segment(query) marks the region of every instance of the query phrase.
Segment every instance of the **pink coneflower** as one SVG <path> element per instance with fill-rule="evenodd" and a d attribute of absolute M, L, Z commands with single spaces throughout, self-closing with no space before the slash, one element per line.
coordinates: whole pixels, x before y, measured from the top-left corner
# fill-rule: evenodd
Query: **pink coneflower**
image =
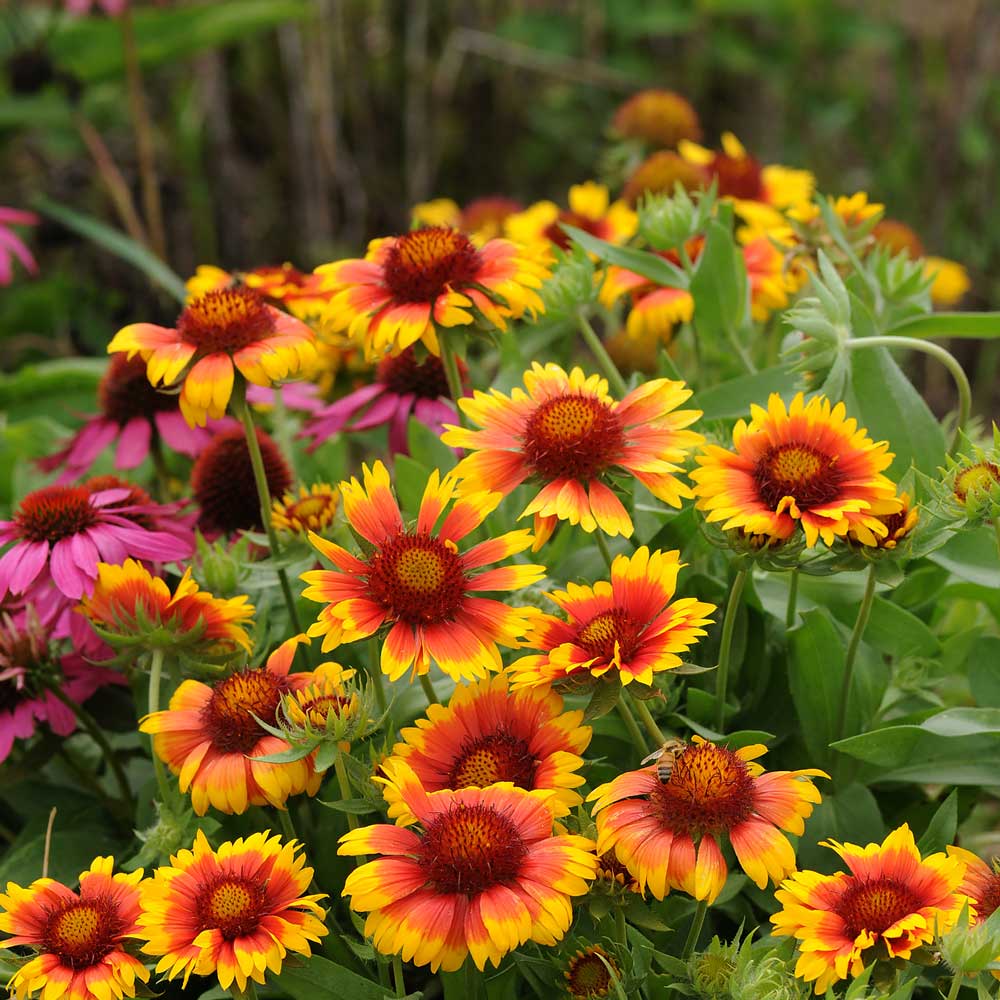
<path fill-rule="evenodd" d="M 13 261 L 15 256 L 32 276 L 36 274 L 38 270 L 36 261 L 25 243 L 10 226 L 15 225 L 36 225 L 39 221 L 38 216 L 31 212 L 0 206 L 0 286 L 9 285 L 13 279 Z"/>
<path fill-rule="evenodd" d="M 192 544 L 176 533 L 155 529 L 164 510 L 139 491 L 135 496 L 129 488 L 91 490 L 88 486 L 53 485 L 33 491 L 22 500 L 11 521 L 0 521 L 0 545 L 11 543 L 0 559 L 0 599 L 8 593 L 23 594 L 44 572 L 66 598 L 76 601 L 87 592 L 96 576 L 98 561 L 120 564 L 129 556 L 161 563 L 189 558 L 193 550 Z"/>
<path fill-rule="evenodd" d="M 394 453 L 407 453 L 407 424 L 412 414 L 437 434 L 443 433 L 445 421 L 453 422 L 457 415 L 452 403 L 441 359 L 430 354 L 422 361 L 417 359 L 411 346 L 396 356 L 384 358 L 377 367 L 374 381 L 317 412 L 301 431 L 300 436 L 312 439 L 308 451 L 312 451 L 329 438 L 342 430 L 361 431 L 387 424 L 389 428 L 389 448 Z"/>
<path fill-rule="evenodd" d="M 9 756 L 15 741 L 31 738 L 40 722 L 58 735 L 68 736 L 75 730 L 77 721 L 74 713 L 47 688 L 45 681 L 56 683 L 65 695 L 79 704 L 87 700 L 101 687 L 109 683 L 125 684 L 124 677 L 109 670 L 91 665 L 79 655 L 53 656 L 46 630 L 32 608 L 14 614 L 0 613 L 0 764 Z"/>
<path fill-rule="evenodd" d="M 97 6 L 109 16 L 120 16 L 125 10 L 128 4 L 126 0 L 96 0 Z M 65 0 L 64 6 L 67 12 L 76 15 L 84 15 L 90 13 L 95 0 Z"/>
<path fill-rule="evenodd" d="M 189 427 L 179 409 L 178 396 L 157 391 L 148 381 L 145 364 L 140 358 L 126 359 L 124 355 L 115 355 L 98 388 L 99 413 L 88 416 L 85 425 L 57 452 L 38 461 L 38 466 L 47 473 L 65 467 L 57 482 L 61 484 L 73 481 L 86 473 L 100 454 L 112 444 L 115 448 L 115 468 L 123 470 L 137 468 L 147 457 L 154 442 L 161 442 L 174 451 L 194 458 L 211 439 L 213 433 L 233 423 L 230 419 L 210 422 L 207 428 Z"/>

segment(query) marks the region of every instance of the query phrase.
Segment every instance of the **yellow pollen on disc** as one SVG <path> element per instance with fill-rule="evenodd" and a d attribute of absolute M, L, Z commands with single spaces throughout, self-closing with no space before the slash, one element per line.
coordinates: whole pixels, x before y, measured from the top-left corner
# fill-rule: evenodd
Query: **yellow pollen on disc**
<path fill-rule="evenodd" d="M 52 937 L 58 942 L 59 946 L 70 952 L 80 952 L 90 948 L 101 938 L 101 914 L 95 906 L 79 905 L 72 907 L 57 917 L 52 926 Z"/>
<path fill-rule="evenodd" d="M 969 494 L 987 493 L 1000 483 L 1000 470 L 991 463 L 978 463 L 978 464 L 967 467 L 958 474 L 955 481 L 955 492 L 962 500 Z"/>
<path fill-rule="evenodd" d="M 463 761 L 455 775 L 454 784 L 456 788 L 464 788 L 474 786 L 483 787 L 506 778 L 501 772 L 497 755 L 488 748 L 476 748 Z"/>
<path fill-rule="evenodd" d="M 221 327 L 241 322 L 260 313 L 261 303 L 257 298 L 224 290 L 210 293 L 194 300 L 187 306 L 187 314 L 193 319 L 207 327 Z"/>
<path fill-rule="evenodd" d="M 553 439 L 563 441 L 577 440 L 593 428 L 597 418 L 594 405 L 595 401 L 578 397 L 567 397 L 553 403 L 542 416 L 540 423 L 544 434 Z"/>
<path fill-rule="evenodd" d="M 617 624 L 612 613 L 606 611 L 593 619 L 579 632 L 579 640 L 582 644 L 599 646 L 618 638 Z"/>
<path fill-rule="evenodd" d="M 445 577 L 446 569 L 440 557 L 434 552 L 420 548 L 412 548 L 404 551 L 397 557 L 395 572 L 398 579 L 406 588 L 421 593 L 431 593 L 440 587 Z"/>
<path fill-rule="evenodd" d="M 317 517 L 325 511 L 329 505 L 329 498 L 323 497 L 310 497 L 294 504 L 290 512 L 291 516 L 295 517 L 306 523 L 310 518 Z"/>
<path fill-rule="evenodd" d="M 253 911 L 254 899 L 247 887 L 238 882 L 232 881 L 226 881 L 215 887 L 210 894 L 205 912 L 220 923 L 226 923 L 249 915 Z"/>
<path fill-rule="evenodd" d="M 466 241 L 463 235 L 457 232 L 434 229 L 412 231 L 397 243 L 401 262 L 414 269 L 418 270 L 435 264 L 460 250 Z"/>
<path fill-rule="evenodd" d="M 671 785 L 683 787 L 694 798 L 701 801 L 725 798 L 731 794 L 745 776 L 745 767 L 735 755 L 713 747 L 697 746 L 688 749 L 681 754 L 675 763 L 671 777 Z"/>
<path fill-rule="evenodd" d="M 806 448 L 791 446 L 778 451 L 771 460 L 770 471 L 775 480 L 785 483 L 800 483 L 807 482 L 819 474 L 822 469 L 822 463 L 819 457 L 813 452 Z"/>

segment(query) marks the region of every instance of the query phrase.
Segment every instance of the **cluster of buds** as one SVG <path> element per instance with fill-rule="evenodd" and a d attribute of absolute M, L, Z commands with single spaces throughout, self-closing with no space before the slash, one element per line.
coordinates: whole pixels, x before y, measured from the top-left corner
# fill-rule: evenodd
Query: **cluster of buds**
<path fill-rule="evenodd" d="M 587 252 L 575 241 L 568 250 L 557 252 L 557 261 L 550 277 L 539 291 L 547 317 L 561 317 L 575 314 L 582 308 L 596 301 L 600 283 L 595 280 L 595 266 Z"/>
<path fill-rule="evenodd" d="M 954 928 L 942 936 L 939 942 L 940 956 L 953 973 L 972 975 L 989 971 L 1000 979 L 1000 909 L 996 910 L 985 920 L 971 924 L 968 902 Z M 994 861 L 994 871 L 998 870 L 996 861 Z"/>
<path fill-rule="evenodd" d="M 715 180 L 707 190 L 696 191 L 693 196 L 678 182 L 672 196 L 647 194 L 638 205 L 639 233 L 649 246 L 658 251 L 664 251 L 682 247 L 690 240 L 705 233 L 706 227 L 714 212 L 717 198 Z"/>
<path fill-rule="evenodd" d="M 982 448 L 963 435 L 962 442 L 966 450 L 946 459 L 946 467 L 940 470 L 941 480 L 929 484 L 937 502 L 937 514 L 950 523 L 972 527 L 995 521 L 1000 515 L 1000 429 L 994 423 L 992 448 Z"/>

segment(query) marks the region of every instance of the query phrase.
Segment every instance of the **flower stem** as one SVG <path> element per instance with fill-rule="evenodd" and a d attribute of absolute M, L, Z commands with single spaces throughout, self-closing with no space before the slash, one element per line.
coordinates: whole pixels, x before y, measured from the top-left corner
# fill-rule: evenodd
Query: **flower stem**
<path fill-rule="evenodd" d="M 616 706 L 619 714 L 625 724 L 626 728 L 633 743 L 643 756 L 647 753 L 648 747 L 645 739 L 625 699 L 620 691 Z"/>
<path fill-rule="evenodd" d="M 697 905 L 683 950 L 681 957 L 684 960 L 688 959 L 691 955 L 696 945 L 702 929 L 707 911 L 707 901 L 703 899 L 698 901 Z"/>
<path fill-rule="evenodd" d="M 616 939 L 619 944 L 626 948 L 628 948 L 627 927 L 624 910 L 624 906 L 618 905 L 615 911 Z"/>
<path fill-rule="evenodd" d="M 954 974 L 950 989 L 946 1000 L 957 1000 L 958 994 L 962 985 L 963 975 L 961 971 L 956 971 Z"/>
<path fill-rule="evenodd" d="M 397 998 L 405 997 L 406 993 L 405 988 L 405 983 L 401 958 L 398 954 L 393 956 L 392 964 L 395 987 L 395 994 Z"/>
<path fill-rule="evenodd" d="M 342 802 L 352 799 L 352 794 L 346 768 L 343 761 L 343 754 L 338 752 L 334 760 L 334 767 Z M 352 830 L 358 829 L 359 824 L 358 818 L 354 813 L 346 812 L 348 826 Z"/>
<path fill-rule="evenodd" d="M 284 810 L 277 810 L 279 821 L 284 836 L 287 841 L 299 840 L 293 821 L 287 808 Z"/>
<path fill-rule="evenodd" d="M 799 581 L 799 569 L 796 565 L 791 571 L 789 585 L 788 601 L 786 612 L 786 630 L 794 627 L 796 619 L 798 587 Z"/>
<path fill-rule="evenodd" d="M 665 737 L 649 710 L 644 700 L 636 697 L 630 691 L 629 696 L 639 718 L 650 738 L 656 747 L 660 747 L 665 741 Z"/>
<path fill-rule="evenodd" d="M 1000 517 L 995 517 L 993 520 L 993 527 L 998 550 L 998 555 L 1000 555 Z"/>
<path fill-rule="evenodd" d="M 369 649 L 369 673 L 375 689 L 376 700 L 380 711 L 383 715 L 387 709 L 387 702 L 380 662 L 378 639 L 373 635 L 368 643 Z"/>
<path fill-rule="evenodd" d="M 57 685 L 53 684 L 47 688 L 55 698 L 72 712 L 80 724 L 99 747 L 114 776 L 122 803 L 130 816 L 134 815 L 135 804 L 125 771 L 99 724 L 87 710 L 66 695 Z"/>
<path fill-rule="evenodd" d="M 606 538 L 600 528 L 597 528 L 594 533 L 597 546 L 609 570 L 611 570 L 613 565 L 613 560 Z"/>
<path fill-rule="evenodd" d="M 273 386 L 273 422 L 275 437 L 285 457 L 292 475 L 293 481 L 298 481 L 298 476 L 295 461 L 292 428 L 283 395 L 283 386 Z"/>
<path fill-rule="evenodd" d="M 845 655 L 843 680 L 836 724 L 834 731 L 834 741 L 844 739 L 848 705 L 853 683 L 853 675 L 858 649 L 872 610 L 876 579 L 876 564 L 872 563 L 869 569 L 865 589 Z"/>
<path fill-rule="evenodd" d="M 959 445 L 961 433 L 970 417 L 972 402 L 972 393 L 968 378 L 958 360 L 947 350 L 936 343 L 911 337 L 887 335 L 852 339 L 847 341 L 846 345 L 849 349 L 854 350 L 874 347 L 903 348 L 920 351 L 933 357 L 941 363 L 951 374 L 958 391 L 958 416 L 949 452 L 953 453 Z"/>
<path fill-rule="evenodd" d="M 237 377 L 233 389 L 231 401 L 234 412 L 243 425 L 260 505 L 261 519 L 268 538 L 272 557 L 276 559 L 280 552 L 277 536 L 271 520 L 272 503 L 266 474 L 251 410 L 246 401 L 246 387 L 243 378 Z M 284 567 L 278 567 L 277 572 L 292 627 L 296 633 L 302 631 L 288 578 Z"/>
<path fill-rule="evenodd" d="M 437 332 L 441 353 L 441 359 L 451 398 L 454 403 L 459 422 L 462 426 L 466 426 L 464 413 L 458 404 L 464 393 L 456 354 L 453 348 L 450 330 L 438 328 Z"/>
<path fill-rule="evenodd" d="M 736 574 L 727 604 L 721 637 L 716 679 L 716 730 L 721 733 L 725 724 L 725 712 L 729 671 L 736 620 L 748 573 L 747 569 L 742 568 Z"/>
<path fill-rule="evenodd" d="M 160 710 L 160 691 L 164 653 L 163 648 L 155 648 L 152 653 L 149 682 L 148 701 L 148 713 L 152 715 Z M 164 765 L 156 750 L 152 733 L 150 739 L 151 751 L 154 769 L 161 802 L 166 805 L 172 801 L 172 794 Z"/>
<path fill-rule="evenodd" d="M 230 993 L 234 1000 L 257 1000 L 257 994 L 253 980 L 247 980 L 246 987 L 241 991 L 235 981 L 231 984 Z"/>
<path fill-rule="evenodd" d="M 419 675 L 420 682 L 426 697 L 429 705 L 441 703 L 427 674 Z"/>
<path fill-rule="evenodd" d="M 464 970 L 465 987 L 463 1000 L 477 1000 L 480 996 L 480 981 L 478 971 L 470 955 L 465 959 Z"/>
<path fill-rule="evenodd" d="M 620 398 L 627 394 L 627 384 L 613 360 L 610 356 L 590 322 L 584 311 L 580 310 L 577 314 L 578 324 L 584 340 L 602 369 L 612 389 Z"/>

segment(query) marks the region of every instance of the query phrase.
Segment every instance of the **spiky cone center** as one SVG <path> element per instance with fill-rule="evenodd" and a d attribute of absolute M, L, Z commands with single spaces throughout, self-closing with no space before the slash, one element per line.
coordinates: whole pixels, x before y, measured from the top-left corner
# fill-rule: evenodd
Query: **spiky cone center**
<path fill-rule="evenodd" d="M 749 155 L 734 157 L 719 151 L 709 165 L 709 171 L 717 180 L 719 195 L 748 200 L 762 200 L 764 195 L 763 179 L 761 165 L 757 159 Z"/>
<path fill-rule="evenodd" d="M 508 882 L 516 878 L 527 855 L 527 846 L 511 819 L 503 812 L 484 804 L 469 805 L 458 803 L 431 821 L 422 840 L 419 860 L 436 890 L 442 893 L 462 893 L 472 897 L 496 885 Z"/>
<path fill-rule="evenodd" d="M 330 722 L 341 723 L 357 711 L 357 700 L 355 696 L 333 691 L 319 685 L 312 685 L 296 693 L 294 705 L 289 705 L 287 713 L 293 721 L 302 721 L 317 729 L 326 730 Z"/>
<path fill-rule="evenodd" d="M 526 459 L 536 473 L 548 481 L 563 478 L 590 480 L 620 460 L 624 448 L 625 436 L 622 421 L 610 404 L 594 397 L 573 393 L 568 393 L 548 400 L 537 407 L 528 419 L 524 431 L 523 448 Z"/>
<path fill-rule="evenodd" d="M 593 946 L 576 954 L 569 959 L 564 975 L 567 990 L 572 997 L 581 999 L 608 996 L 612 987 L 612 977 L 605 960 L 620 978 L 620 970 L 616 961 L 598 946 Z"/>
<path fill-rule="evenodd" d="M 396 619 L 412 624 L 435 624 L 451 619 L 463 600 L 468 583 L 460 558 L 456 551 L 437 538 L 425 533 L 402 532 L 382 546 L 369 560 L 369 589 L 373 599 L 386 609 Z"/>
<path fill-rule="evenodd" d="M 615 889 L 629 888 L 634 890 L 637 888 L 634 878 L 625 865 L 619 860 L 616 852 L 613 848 L 598 856 L 597 878 L 608 884 L 608 888 Z"/>
<path fill-rule="evenodd" d="M 383 383 L 390 391 L 398 395 L 413 395 L 418 398 L 433 399 L 450 396 L 447 380 L 442 361 L 439 357 L 429 355 L 423 360 L 418 360 L 414 350 L 411 346 L 398 355 L 388 357 L 382 360 L 377 368 L 376 381 Z"/>
<path fill-rule="evenodd" d="M 271 336 L 275 329 L 274 315 L 259 292 L 245 286 L 210 291 L 190 302 L 178 318 L 176 327 L 181 339 L 195 346 L 204 354 L 222 352 L 231 354 Z"/>
<path fill-rule="evenodd" d="M 433 302 L 449 286 L 454 287 L 474 280 L 481 266 L 479 253 L 467 236 L 458 230 L 445 227 L 432 227 L 413 231 L 395 239 L 386 254 L 383 266 L 384 281 L 397 300 L 408 302 Z"/>
<path fill-rule="evenodd" d="M 985 461 L 961 468 L 956 475 L 953 488 L 955 496 L 964 503 L 970 494 L 986 496 L 1000 484 L 1000 467 L 993 463 Z"/>
<path fill-rule="evenodd" d="M 98 402 L 101 414 L 108 419 L 122 426 L 137 418 L 151 420 L 156 413 L 176 410 L 178 406 L 178 396 L 157 391 L 150 383 L 146 373 L 146 364 L 141 357 L 127 358 L 126 354 L 120 353 L 112 356 L 111 362 L 98 387 Z"/>
<path fill-rule="evenodd" d="M 210 881 L 198 888 L 195 904 L 200 930 L 217 929 L 227 941 L 252 933 L 258 926 L 266 901 L 266 882 L 264 878 L 228 873 L 219 873 Z"/>
<path fill-rule="evenodd" d="M 753 474 L 761 497 L 772 509 L 776 509 L 784 497 L 792 496 L 799 506 L 805 508 L 820 507 L 835 500 L 840 494 L 843 476 L 838 467 L 836 457 L 824 453 L 805 443 L 792 443 L 771 447 L 756 463 Z"/>
<path fill-rule="evenodd" d="M 678 182 L 687 190 L 692 191 L 702 187 L 704 176 L 701 170 L 694 164 L 690 163 L 673 151 L 665 150 L 653 154 L 637 167 L 626 182 L 622 195 L 623 199 L 634 206 L 644 194 L 659 194 L 672 196 Z"/>
<path fill-rule="evenodd" d="M 583 626 L 578 633 L 578 641 L 581 646 L 594 656 L 606 660 L 613 659 L 616 653 L 626 662 L 637 652 L 643 628 L 642 624 L 631 617 L 625 609 L 616 607 L 610 610 L 599 613 Z"/>
<path fill-rule="evenodd" d="M 151 507 L 154 503 L 149 493 L 139 486 L 113 474 L 105 474 L 91 477 L 84 482 L 84 486 L 91 494 L 114 489 L 128 490 L 128 495 L 119 500 L 107 505 L 106 509 L 117 513 L 120 508 Z M 148 530 L 154 530 L 157 526 L 151 514 L 131 510 L 126 514 L 122 515 L 132 522 Z"/>
<path fill-rule="evenodd" d="M 669 781 L 657 783 L 652 792 L 650 802 L 668 828 L 685 832 L 694 837 L 725 832 L 750 817 L 754 804 L 753 779 L 745 762 L 736 754 L 726 748 L 707 743 L 691 745 L 675 756 Z"/>
<path fill-rule="evenodd" d="M 854 878 L 836 906 L 836 912 L 844 920 L 849 936 L 856 937 L 864 931 L 880 934 L 904 917 L 919 910 L 922 904 L 917 894 L 904 882 L 890 876 L 884 875 L 875 879 L 865 880 Z"/>
<path fill-rule="evenodd" d="M 675 147 L 682 138 L 697 141 L 701 138 L 701 128 L 695 108 L 682 96 L 671 91 L 650 89 L 635 94 L 618 108 L 613 119 L 613 127 L 621 136 L 641 138 L 664 147 Z"/>
<path fill-rule="evenodd" d="M 216 749 L 224 753 L 248 753 L 266 733 L 259 726 L 257 718 L 270 725 L 275 725 L 277 711 L 285 685 L 283 678 L 263 668 L 236 673 L 214 685 L 211 697 L 202 710 L 201 717 L 204 730 Z"/>
<path fill-rule="evenodd" d="M 104 896 L 92 899 L 68 901 L 49 913 L 45 925 L 42 938 L 42 950 L 57 955 L 63 964 L 74 969 L 84 969 L 97 964 L 115 948 L 117 938 L 125 928 L 112 899 Z"/>
<path fill-rule="evenodd" d="M 31 542 L 55 542 L 82 532 L 98 522 L 98 511 L 92 506 L 89 488 L 76 486 L 48 486 L 32 492 L 24 498 L 14 516 L 19 536 Z"/>
<path fill-rule="evenodd" d="M 534 786 L 534 779 L 538 763 L 531 752 L 527 741 L 502 728 L 495 731 L 464 742 L 451 770 L 446 788 L 459 789 L 469 787 L 484 787 L 497 782 L 512 782 L 515 786 L 531 790 Z"/>
<path fill-rule="evenodd" d="M 1000 906 L 1000 872 L 993 870 L 986 888 L 976 901 L 976 922 L 982 922 L 989 918 Z"/>

